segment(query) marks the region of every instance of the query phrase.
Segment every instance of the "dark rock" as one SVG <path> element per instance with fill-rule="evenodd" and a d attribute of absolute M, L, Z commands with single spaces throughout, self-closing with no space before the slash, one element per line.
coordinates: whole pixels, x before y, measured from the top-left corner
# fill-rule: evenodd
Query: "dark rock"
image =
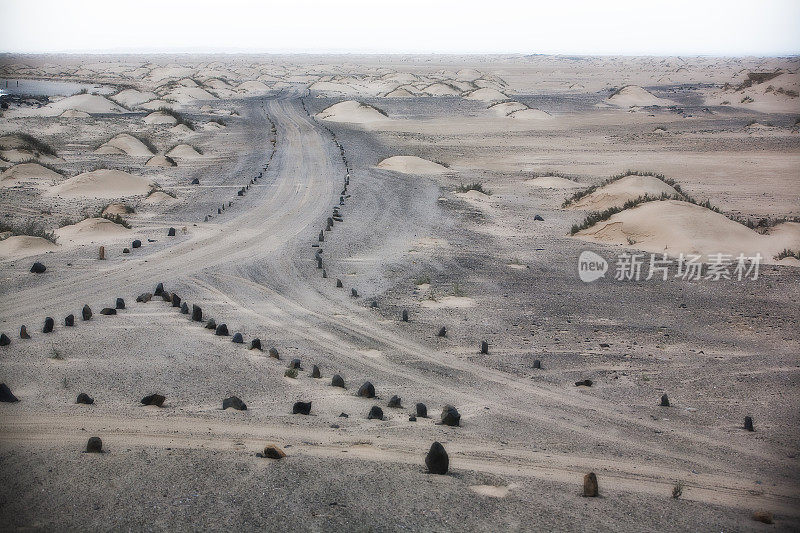
<path fill-rule="evenodd" d="M 163 283 L 158 283 L 154 292 L 154 296 L 158 296 L 163 294 L 164 292 L 164 288 Z"/>
<path fill-rule="evenodd" d="M 11 342 L 10 338 L 4 333 L 0 334 L 0 346 L 6 346 L 10 344 Z"/>
<path fill-rule="evenodd" d="M 165 396 L 158 394 L 152 394 L 143 398 L 141 401 L 142 404 L 148 406 L 153 406 L 162 407 L 165 400 Z"/>
<path fill-rule="evenodd" d="M 136 301 L 142 303 L 146 303 L 150 301 L 152 299 L 153 295 L 154 294 L 146 292 L 141 294 L 137 297 Z"/>
<path fill-rule="evenodd" d="M 538 214 L 534 216 L 534 221 L 541 221 L 545 220 Z"/>
<path fill-rule="evenodd" d="M 170 292 L 164 291 L 161 295 L 163 301 L 170 303 L 172 299 L 172 296 Z"/>
<path fill-rule="evenodd" d="M 124 249 L 123 247 L 122 253 L 125 254 L 129 254 L 130 252 L 129 248 L 125 247 Z"/>
<path fill-rule="evenodd" d="M 115 307 L 116 309 L 121 310 L 126 308 L 124 299 L 122 298 L 116 298 Z"/>
<path fill-rule="evenodd" d="M 378 406 L 372 406 L 368 414 L 368 419 L 373 420 L 371 419 L 383 420 L 383 413 L 382 409 Z"/>
<path fill-rule="evenodd" d="M 575 382 L 575 386 L 583 386 L 590 387 L 593 385 L 593 381 L 590 379 L 586 379 L 584 380 Z"/>
<path fill-rule="evenodd" d="M 224 399 L 222 405 L 223 410 L 230 408 L 237 410 L 244 411 L 242 410 L 247 410 L 247 406 L 242 400 L 235 396 L 231 396 L 231 397 Z"/>
<path fill-rule="evenodd" d="M 422 418 L 428 418 L 427 408 L 425 404 L 423 403 L 417 403 L 416 406 L 416 416 Z"/>
<path fill-rule="evenodd" d="M 199 179 L 198 178 L 194 178 L 190 183 L 190 184 L 195 185 L 199 185 L 200 183 Z"/>
<path fill-rule="evenodd" d="M 251 341 L 250 346 L 251 350 L 255 349 L 261 351 L 262 347 L 261 342 L 259 338 L 255 338 Z"/>
<path fill-rule="evenodd" d="M 278 350 L 276 348 L 272 347 L 268 350 L 268 353 L 269 357 L 277 359 L 280 359 Z"/>
<path fill-rule="evenodd" d="M 138 248 L 140 248 L 142 243 L 141 242 L 140 240 L 136 239 L 137 240 L 133 240 L 132 243 L 131 247 L 135 249 Z"/>
<path fill-rule="evenodd" d="M 370 303 L 370 307 L 372 308 L 376 308 L 378 307 L 378 303 L 377 301 L 373 301 Z"/>
<path fill-rule="evenodd" d="M 410 415 L 409 417 L 409 421 L 411 422 L 415 422 L 417 421 L 417 417 L 414 415 Z"/>
<path fill-rule="evenodd" d="M 189 310 L 188 303 L 186 302 L 182 302 L 180 310 L 181 314 L 189 314 Z"/>
<path fill-rule="evenodd" d="M 338 415 L 339 418 L 349 418 L 349 415 L 346 413 L 343 412 Z"/>
<path fill-rule="evenodd" d="M 11 403 L 19 401 L 19 399 L 13 395 L 8 386 L 4 383 L 0 383 L 0 402 Z"/>
<path fill-rule="evenodd" d="M 455 407 L 451 405 L 445 405 L 442 412 L 441 417 L 441 424 L 449 426 L 460 426 L 460 419 L 461 415 Z"/>
<path fill-rule="evenodd" d="M 327 279 L 327 274 L 326 269 L 323 269 L 322 274 L 322 278 Z"/>
<path fill-rule="evenodd" d="M 202 321 L 202 310 L 198 305 L 194 304 L 192 306 L 192 313 L 191 320 L 199 322 Z"/>
<path fill-rule="evenodd" d="M 242 334 L 237 332 L 237 333 L 234 334 L 232 338 L 232 342 L 237 343 L 243 343 L 243 338 Z"/>
<path fill-rule="evenodd" d="M 319 242 L 324 242 L 324 231 L 320 231 L 318 239 Z"/>
<path fill-rule="evenodd" d="M 345 383 L 343 379 L 340 375 L 336 374 L 332 377 L 331 384 L 331 386 L 343 388 L 345 388 Z"/>
<path fill-rule="evenodd" d="M 170 227 L 168 231 L 168 236 L 172 237 L 176 235 L 176 231 L 174 227 Z"/>
<path fill-rule="evenodd" d="M 403 322 L 408 322 L 409 318 L 408 317 L 408 311 L 404 309 L 401 316 Z"/>
<path fill-rule="evenodd" d="M 51 317 L 46 317 L 43 328 L 42 332 L 45 333 L 50 333 L 53 331 L 54 327 L 54 319 Z"/>
<path fill-rule="evenodd" d="M 387 405 L 388 407 L 393 408 L 402 408 L 401 398 L 397 395 L 393 395 L 390 399 Z"/>
<path fill-rule="evenodd" d="M 598 481 L 595 473 L 591 472 L 584 476 L 583 491 L 583 497 L 597 497 L 599 494 L 599 490 Z"/>
<path fill-rule="evenodd" d="M 358 293 L 356 289 L 355 288 L 351 288 L 351 297 L 357 298 L 358 297 Z"/>
<path fill-rule="evenodd" d="M 660 406 L 664 407 L 668 407 L 670 406 L 670 402 L 667 394 L 662 394 L 660 402 Z"/>
<path fill-rule="evenodd" d="M 610 344 L 606 343 L 601 343 L 598 345 L 602 348 L 606 348 L 610 347 Z"/>
<path fill-rule="evenodd" d="M 30 270 L 31 274 L 32 273 L 40 274 L 45 272 L 46 268 L 43 264 L 39 262 L 35 262 L 32 266 Z"/>
<path fill-rule="evenodd" d="M 541 369 L 541 362 L 539 359 L 535 359 L 533 363 L 533 368 L 536 369 Z"/>
<path fill-rule="evenodd" d="M 115 309 L 107 307 L 101 310 L 100 314 L 103 315 L 116 315 L 117 313 L 116 309 Z"/>
<path fill-rule="evenodd" d="M 180 308 L 181 306 L 181 298 L 175 293 L 171 293 L 171 297 L 170 299 L 172 306 L 173 307 Z"/>
<path fill-rule="evenodd" d="M 102 440 L 98 437 L 94 436 L 89 438 L 86 447 L 86 453 L 103 453 L 102 446 Z"/>
<path fill-rule="evenodd" d="M 425 463 L 429 473 L 440 475 L 446 475 L 449 469 L 449 457 L 442 444 L 437 441 L 433 443 L 425 459 Z"/>
<path fill-rule="evenodd" d="M 70 327 L 74 326 L 74 318 L 75 320 L 74 314 L 69 314 L 71 315 L 66 316 L 64 322 L 65 327 Z"/>
<path fill-rule="evenodd" d="M 20 326 L 20 338 L 23 339 L 30 339 L 30 335 L 28 333 L 25 325 Z"/>
<path fill-rule="evenodd" d="M 80 393 L 77 397 L 76 403 L 79 404 L 85 404 L 89 405 L 94 404 L 94 399 L 89 396 L 88 394 L 84 393 Z"/>
<path fill-rule="evenodd" d="M 446 327 L 442 326 L 438 332 L 437 335 L 439 337 L 446 337 L 447 333 Z"/>
<path fill-rule="evenodd" d="M 87 321 L 91 319 L 93 314 L 91 309 L 88 305 L 84 305 L 82 309 L 82 320 Z"/>
<path fill-rule="evenodd" d="M 300 370 L 302 370 L 301 364 L 301 360 L 296 358 L 294 360 L 293 358 L 289 364 L 289 368 Z"/>
<path fill-rule="evenodd" d="M 307 402 L 297 401 L 293 406 L 292 414 L 296 414 L 309 415 L 311 410 L 311 406 L 312 402 Z"/>
<path fill-rule="evenodd" d="M 483 354 L 488 354 L 488 343 L 487 341 L 483 341 L 481 342 L 480 353 Z"/>
<path fill-rule="evenodd" d="M 215 335 L 220 336 L 228 336 L 229 334 L 226 324 L 222 323 L 217 326 L 215 331 Z"/>
<path fill-rule="evenodd" d="M 206 329 L 210 329 L 215 330 L 217 326 L 215 320 L 213 319 L 209 319 L 205 326 Z"/>
<path fill-rule="evenodd" d="M 773 516 L 771 512 L 761 510 L 753 512 L 752 519 L 755 521 L 761 522 L 765 524 L 773 524 Z"/>
<path fill-rule="evenodd" d="M 337 279 L 336 282 L 336 287 L 339 288 L 343 288 L 343 284 L 341 280 L 339 279 Z"/>
<path fill-rule="evenodd" d="M 751 416 L 746 416 L 744 420 L 744 428 L 745 430 L 750 432 L 754 432 L 754 430 L 753 421 Z"/>
<path fill-rule="evenodd" d="M 361 397 L 370 398 L 375 398 L 375 388 L 371 382 L 367 381 L 358 389 L 357 395 Z"/>
<path fill-rule="evenodd" d="M 285 452 L 280 448 L 274 445 L 269 445 L 265 447 L 263 454 L 260 454 L 260 457 L 265 458 L 279 460 L 286 457 Z"/>
<path fill-rule="evenodd" d="M 319 368 L 317 365 L 313 365 L 312 370 L 311 377 L 314 378 L 321 378 L 321 373 Z"/>

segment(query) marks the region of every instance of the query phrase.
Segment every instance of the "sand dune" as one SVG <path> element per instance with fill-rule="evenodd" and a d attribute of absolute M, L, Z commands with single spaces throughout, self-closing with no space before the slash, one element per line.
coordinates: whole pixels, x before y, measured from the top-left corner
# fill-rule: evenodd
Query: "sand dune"
<path fill-rule="evenodd" d="M 493 88 L 481 88 L 466 95 L 465 98 L 472 100 L 476 100 L 486 102 L 492 102 L 505 100 L 509 97 L 507 95 Z"/>
<path fill-rule="evenodd" d="M 404 87 L 398 87 L 385 95 L 385 97 L 390 98 L 405 98 L 411 97 L 415 96 Z"/>
<path fill-rule="evenodd" d="M 342 122 L 360 124 L 388 120 L 387 116 L 372 106 L 366 105 L 356 101 L 350 100 L 335 104 L 316 114 L 316 118 L 327 121 L 336 122 Z"/>
<path fill-rule="evenodd" d="M 442 174 L 448 172 L 448 168 L 440 164 L 415 156 L 393 156 L 383 160 L 376 166 L 379 168 L 408 174 L 429 175 Z"/>
<path fill-rule="evenodd" d="M 41 237 L 37 237 L 24 235 L 9 237 L 0 241 L 0 258 L 7 259 L 12 259 L 26 257 L 40 254 L 57 249 L 57 245 Z"/>
<path fill-rule="evenodd" d="M 62 183 L 50 189 L 47 194 L 51 196 L 58 196 L 66 198 L 82 197 L 111 198 L 146 194 L 152 187 L 151 181 L 143 177 L 135 176 L 119 170 L 101 169 L 90 172 L 83 173 L 68 179 Z"/>
<path fill-rule="evenodd" d="M 159 111 L 155 111 L 147 115 L 143 120 L 147 124 L 155 125 L 158 124 L 162 124 L 173 125 L 177 123 L 177 119 L 170 114 Z"/>
<path fill-rule="evenodd" d="M 673 200 L 647 202 L 616 214 L 606 220 L 576 234 L 578 238 L 598 242 L 634 246 L 639 249 L 656 253 L 663 252 L 673 256 L 683 253 L 707 255 L 720 253 L 737 255 L 741 252 L 750 257 L 760 252 L 766 262 L 774 262 L 774 256 L 785 248 L 800 249 L 800 223 L 785 223 L 775 227 L 770 234 L 764 235 L 709 209 L 685 202 Z"/>
<path fill-rule="evenodd" d="M 570 207 L 574 209 L 600 211 L 612 207 L 620 207 L 628 201 L 645 195 L 659 197 L 663 194 L 674 195 L 678 193 L 675 189 L 660 179 L 650 176 L 629 175 L 602 187 L 573 203 Z"/>
<path fill-rule="evenodd" d="M 56 172 L 36 163 L 20 163 L 4 171 L 0 176 L 0 186 L 5 187 L 11 187 L 23 184 L 38 187 L 44 187 L 49 186 L 52 181 L 61 179 L 63 177 Z"/>
<path fill-rule="evenodd" d="M 146 204 L 151 205 L 167 205 L 179 202 L 176 198 L 162 191 L 157 190 L 152 192 L 142 201 Z"/>
<path fill-rule="evenodd" d="M 145 166 L 166 167 L 173 167 L 177 164 L 170 158 L 164 155 L 158 154 L 149 159 L 145 165 Z"/>
<path fill-rule="evenodd" d="M 609 104 L 619 107 L 636 107 L 659 106 L 665 106 L 674 105 L 674 102 L 664 99 L 658 98 L 643 88 L 635 85 L 629 85 L 620 89 L 610 96 L 606 101 Z"/>
<path fill-rule="evenodd" d="M 129 214 L 130 209 L 124 203 L 118 202 L 112 202 L 107 205 L 103 210 L 101 214 L 104 216 L 108 215 L 113 216 L 118 215 L 123 216 Z"/>
<path fill-rule="evenodd" d="M 121 133 L 105 143 L 94 152 L 98 154 L 126 154 L 130 156 L 152 156 L 153 152 L 139 139 L 131 135 L 125 133 Z"/>
<path fill-rule="evenodd" d="M 523 182 L 527 185 L 541 188 L 558 189 L 581 188 L 583 185 L 572 180 L 557 176 L 540 176 Z"/>
<path fill-rule="evenodd" d="M 489 106 L 489 110 L 499 116 L 507 116 L 514 112 L 522 110 L 528 109 L 526 105 L 519 102 L 502 102 Z"/>
<path fill-rule="evenodd" d="M 59 117 L 64 118 L 87 118 L 91 116 L 90 114 L 85 112 L 72 109 L 68 109 L 59 115 Z"/>
<path fill-rule="evenodd" d="M 49 104 L 39 110 L 40 114 L 46 116 L 57 116 L 69 110 L 74 111 L 80 111 L 90 114 L 98 114 L 121 113 L 126 112 L 126 110 L 103 96 L 88 94 L 80 94 L 65 98 Z"/>
<path fill-rule="evenodd" d="M 203 156 L 192 146 L 187 144 L 178 144 L 166 153 L 166 157 L 167 156 L 174 159 L 193 159 L 198 158 Z"/>
<path fill-rule="evenodd" d="M 97 218 L 88 218 L 77 223 L 60 228 L 55 231 L 60 243 L 64 244 L 69 243 L 78 244 L 92 242 L 100 242 L 108 240 L 115 240 L 123 238 L 127 238 L 131 231 L 123 226 L 105 218 L 95 217 Z"/>
<path fill-rule="evenodd" d="M 155 93 L 148 91 L 139 91 L 135 89 L 126 89 L 110 97 L 114 101 L 126 107 L 131 108 L 143 103 L 156 99 L 157 95 Z"/>
<path fill-rule="evenodd" d="M 450 85 L 443 83 L 435 83 L 425 87 L 424 90 L 425 93 L 432 96 L 460 96 L 462 91 Z"/>
<path fill-rule="evenodd" d="M 519 120 L 547 120 L 553 118 L 550 114 L 544 111 L 538 109 L 532 108 L 528 108 L 512 112 L 508 116 L 511 118 Z"/>

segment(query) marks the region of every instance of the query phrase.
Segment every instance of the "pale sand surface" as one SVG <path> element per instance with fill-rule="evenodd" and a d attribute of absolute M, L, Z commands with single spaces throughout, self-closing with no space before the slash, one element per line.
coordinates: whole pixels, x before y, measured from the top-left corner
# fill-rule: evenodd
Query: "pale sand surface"
<path fill-rule="evenodd" d="M 88 82 L 108 89 L 101 94 L 55 95 L 46 101 L 15 97 L 0 117 L 0 329 L 12 342 L 0 348 L 0 378 L 21 401 L 0 404 L 0 530 L 519 531 L 791 531 L 800 528 L 798 321 L 800 260 L 775 258 L 785 248 L 800 249 L 800 211 L 798 58 L 564 58 L 544 56 L 4 56 L 0 60 L 2 78 Z M 761 253 L 765 258 L 757 280 L 615 280 L 613 258 L 620 253 Z M 245 340 L 243 345 L 217 335 L 157 297 L 145 304 L 134 300 L 160 283 Z M 571 237 L 570 230 L 590 213 L 678 189 L 720 210 L 676 200 L 653 201 L 619 212 Z M 589 249 L 611 262 L 606 278 L 587 284 L 578 279 L 577 257 Z M 448 476 L 425 474 L 424 455 L 437 440 L 451 456 Z M 646 174 L 618 179 L 563 208 L 571 195 L 631 170 Z M 596 472 L 602 498 L 581 498 L 583 475 Z M 458 407 L 461 427 L 437 425 L 445 404 Z M 278 462 L 254 456 L 272 442 L 288 455 Z M 89 436 L 101 436 L 106 454 L 83 454 Z M 155 392 L 167 396 L 163 408 L 143 407 L 139 400 Z M 221 410 L 222 399 L 238 395 L 248 411 Z M 98 314 L 120 296 L 127 304 L 115 317 Z M 290 414 L 295 401 L 312 401 L 311 416 Z M 354 395 L 367 379 L 376 386 L 377 399 Z M 753 510 L 773 512 L 772 527 L 751 520 Z M 418 401 L 426 404 L 431 418 L 408 419 Z M 748 73 L 780 73 L 764 83 L 749 82 Z M 294 357 L 303 363 L 295 379 L 284 375 Z M 96 399 L 92 406 L 74 404 L 81 391 Z M 24 233 L 37 225 L 57 242 Z M 329 386 L 334 373 L 343 376 L 347 390 Z M 384 411 L 384 420 L 366 419 L 375 404 Z M 45 317 L 54 317 L 55 332 L 41 333 Z M 753 416 L 756 432 L 741 429 L 745 415 Z M 45 274 L 30 273 L 34 260 L 47 265 Z M 95 312 L 87 323 L 79 315 L 85 303 Z M 393 394 L 402 397 L 402 408 L 387 407 Z M 736 219 L 766 222 L 752 230 Z M 671 497 L 677 482 L 684 486 L 680 500 Z M 67 314 L 77 315 L 75 327 L 64 326 Z M 265 352 L 247 349 L 259 337 Z M 658 407 L 665 392 L 673 406 Z M 32 339 L 18 338 L 24 324 Z"/>

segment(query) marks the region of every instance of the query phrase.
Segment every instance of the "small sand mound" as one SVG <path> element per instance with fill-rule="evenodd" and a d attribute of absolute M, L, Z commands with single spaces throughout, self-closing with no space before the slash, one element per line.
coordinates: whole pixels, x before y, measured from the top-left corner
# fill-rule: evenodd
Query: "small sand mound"
<path fill-rule="evenodd" d="M 460 96 L 462 91 L 450 85 L 443 83 L 434 83 L 424 88 L 424 92 L 432 96 Z"/>
<path fill-rule="evenodd" d="M 490 497 L 498 498 L 502 498 L 506 497 L 509 493 L 509 487 L 505 486 L 483 485 L 473 485 L 468 488 L 477 494 Z"/>
<path fill-rule="evenodd" d="M 57 249 L 57 245 L 43 238 L 24 235 L 19 236 L 13 236 L 0 241 L 0 257 L 5 259 L 12 258 L 18 258 L 41 254 Z"/>
<path fill-rule="evenodd" d="M 14 166 L 4 171 L 0 176 L 0 184 L 3 187 L 12 187 L 24 183 L 33 184 L 36 186 L 48 186 L 54 180 L 58 180 L 62 178 L 60 174 L 36 163 L 22 163 Z"/>
<path fill-rule="evenodd" d="M 581 184 L 566 178 L 555 176 L 543 176 L 527 180 L 524 183 L 531 186 L 552 189 L 565 189 L 581 187 L 583 186 Z"/>
<path fill-rule="evenodd" d="M 126 110 L 103 96 L 88 94 L 79 94 L 62 99 L 47 105 L 41 109 L 41 114 L 45 116 L 58 116 L 68 110 L 81 111 L 88 114 L 122 113 Z"/>
<path fill-rule="evenodd" d="M 79 111 L 74 109 L 68 109 L 59 115 L 59 117 L 64 118 L 86 118 L 90 117 L 90 114 L 83 111 Z"/>
<path fill-rule="evenodd" d="M 388 120 L 387 116 L 372 106 L 366 105 L 356 101 L 350 100 L 335 104 L 316 114 L 316 118 L 327 121 L 360 124 Z"/>
<path fill-rule="evenodd" d="M 430 309 L 457 308 L 470 308 L 476 306 L 476 301 L 468 297 L 448 296 L 437 300 L 424 300 L 421 304 L 422 307 Z"/>
<path fill-rule="evenodd" d="M 507 95 L 493 88 L 482 88 L 472 92 L 465 96 L 466 99 L 475 100 L 485 102 L 492 102 L 505 100 L 509 97 Z"/>
<path fill-rule="evenodd" d="M 95 152 L 98 154 L 126 154 L 130 156 L 150 156 L 154 154 L 142 141 L 126 133 L 123 133 L 116 136 L 99 147 Z"/>
<path fill-rule="evenodd" d="M 770 234 L 763 235 L 729 219 L 724 215 L 694 204 L 675 200 L 647 202 L 616 214 L 608 219 L 578 233 L 576 237 L 585 240 L 629 246 L 632 241 L 637 249 L 676 256 L 680 254 L 700 254 L 704 256 L 720 253 L 736 256 L 741 253 L 751 257 L 760 252 L 765 263 L 775 262 L 774 256 L 784 249 L 800 249 L 800 223 L 785 223 L 775 227 Z"/>
<path fill-rule="evenodd" d="M 129 207 L 122 203 L 118 202 L 108 204 L 101 214 L 105 216 L 108 215 L 113 216 L 118 215 L 123 216 L 128 214 L 132 211 Z"/>
<path fill-rule="evenodd" d="M 112 96 L 111 99 L 124 106 L 130 108 L 157 98 L 156 94 L 152 92 L 144 92 L 133 89 L 126 89 Z"/>
<path fill-rule="evenodd" d="M 55 232 L 61 242 L 81 243 L 86 242 L 94 242 L 100 240 L 117 239 L 127 237 L 131 230 L 113 222 L 105 218 L 89 218 L 75 224 L 62 227 Z"/>
<path fill-rule="evenodd" d="M 671 101 L 659 98 L 649 92 L 641 87 L 633 85 L 629 85 L 620 89 L 614 93 L 607 99 L 607 103 L 619 107 L 636 107 L 659 106 L 664 106 L 675 105 Z"/>
<path fill-rule="evenodd" d="M 201 155 L 193 146 L 186 144 L 179 144 L 166 153 L 168 157 L 176 159 L 192 159 L 201 157 Z"/>
<path fill-rule="evenodd" d="M 385 97 L 390 98 L 407 98 L 415 96 L 405 88 L 400 87 L 393 90 L 386 94 Z"/>
<path fill-rule="evenodd" d="M 437 163 L 415 156 L 393 156 L 381 161 L 377 166 L 379 168 L 407 174 L 430 175 L 442 174 L 448 172 L 448 168 Z"/>
<path fill-rule="evenodd" d="M 47 196 L 58 196 L 66 198 L 83 197 L 106 198 L 110 199 L 129 196 L 146 194 L 152 187 L 150 180 L 139 176 L 135 176 L 119 170 L 101 169 L 75 176 L 52 188 L 47 192 Z"/>
<path fill-rule="evenodd" d="M 166 167 L 172 167 L 176 166 L 176 162 L 169 157 L 160 154 L 154 156 L 148 160 L 145 166 Z"/>
<path fill-rule="evenodd" d="M 169 131 L 174 134 L 185 135 L 194 133 L 194 131 L 184 124 L 179 124 L 172 127 Z"/>
<path fill-rule="evenodd" d="M 178 200 L 172 196 L 162 191 L 153 191 L 143 202 L 150 205 L 166 205 L 178 202 Z"/>
<path fill-rule="evenodd" d="M 160 111 L 156 111 L 147 115 L 143 120 L 147 124 L 155 125 L 162 124 L 173 125 L 177 123 L 177 119 L 171 115 Z"/>
<path fill-rule="evenodd" d="M 528 109 L 527 106 L 519 102 L 503 102 L 488 107 L 488 109 L 494 113 L 499 116 L 507 116 L 517 111 Z"/>
<path fill-rule="evenodd" d="M 571 205 L 573 209 L 601 211 L 611 207 L 621 207 L 628 201 L 643 196 L 659 197 L 663 194 L 674 195 L 678 193 L 675 189 L 661 180 L 652 176 L 645 176 L 629 175 L 599 188 Z"/>
<path fill-rule="evenodd" d="M 519 120 L 547 120 L 553 118 L 550 114 L 544 111 L 538 109 L 532 108 L 527 108 L 521 110 L 515 111 L 507 115 L 511 118 Z"/>

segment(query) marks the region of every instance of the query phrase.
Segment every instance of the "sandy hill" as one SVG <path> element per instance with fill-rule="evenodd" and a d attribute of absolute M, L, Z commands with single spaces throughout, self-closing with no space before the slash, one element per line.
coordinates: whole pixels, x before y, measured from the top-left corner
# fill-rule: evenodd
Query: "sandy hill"
<path fill-rule="evenodd" d="M 45 116 L 58 116 L 68 110 L 81 111 L 90 114 L 123 113 L 126 110 L 105 97 L 99 95 L 85 94 L 80 94 L 68 97 L 49 104 L 41 109 L 40 113 Z"/>
<path fill-rule="evenodd" d="M 198 158 L 202 156 L 193 146 L 186 144 L 178 144 L 166 153 L 166 156 L 176 159 L 191 159 Z"/>
<path fill-rule="evenodd" d="M 526 109 L 528 109 L 526 105 L 519 102 L 502 102 L 489 106 L 488 109 L 494 113 L 499 116 L 507 116 L 514 112 Z"/>
<path fill-rule="evenodd" d="M 542 176 L 527 180 L 523 183 L 527 185 L 541 188 L 556 189 L 565 189 L 582 187 L 583 185 L 572 180 L 557 176 Z"/>
<path fill-rule="evenodd" d="M 157 98 L 156 94 L 152 92 L 145 92 L 134 89 L 126 89 L 110 97 L 114 101 L 126 107 L 131 108 L 146 102 Z"/>
<path fill-rule="evenodd" d="M 486 102 L 492 102 L 505 100 L 509 97 L 507 95 L 493 88 L 482 88 L 472 92 L 464 97 L 468 99 Z"/>
<path fill-rule="evenodd" d="M 440 164 L 415 156 L 393 156 L 381 161 L 377 166 L 379 168 L 407 174 L 430 175 L 440 174 L 448 172 L 448 168 Z"/>
<path fill-rule="evenodd" d="M 548 120 L 552 118 L 550 114 L 544 111 L 538 109 L 532 108 L 525 108 L 527 109 L 518 110 L 513 112 L 508 115 L 511 118 L 518 120 Z"/>
<path fill-rule="evenodd" d="M 94 242 L 106 240 L 113 240 L 127 237 L 131 231 L 123 226 L 105 218 L 89 218 L 80 222 L 57 229 L 55 232 L 58 238 L 60 243 L 77 243 Z"/>
<path fill-rule="evenodd" d="M 95 152 L 98 154 L 126 154 L 130 156 L 152 156 L 153 152 L 140 140 L 137 138 L 125 133 L 121 133 L 116 136 L 99 147 Z"/>
<path fill-rule="evenodd" d="M 316 118 L 323 120 L 334 122 L 358 123 L 366 123 L 387 120 L 387 116 L 375 108 L 353 100 L 349 100 L 335 104 L 316 114 Z"/>
<path fill-rule="evenodd" d="M 482 77 L 482 73 L 476 70 L 468 68 L 464 68 L 455 73 L 458 80 L 467 81 L 474 81 Z"/>
<path fill-rule="evenodd" d="M 415 96 L 404 87 L 398 87 L 385 95 L 385 97 L 390 98 L 405 98 L 411 97 Z"/>
<path fill-rule="evenodd" d="M 173 167 L 177 164 L 170 158 L 164 155 L 158 154 L 149 159 L 145 165 L 145 166 L 166 167 Z"/>
<path fill-rule="evenodd" d="M 9 237 L 0 241 L 0 258 L 6 259 L 26 257 L 45 253 L 56 249 L 57 245 L 41 237 L 37 237 L 24 235 Z"/>
<path fill-rule="evenodd" d="M 83 173 L 68 179 L 48 191 L 47 195 L 68 198 L 78 197 L 113 198 L 146 194 L 152 187 L 151 181 L 143 177 L 135 176 L 119 170 L 102 169 Z"/>
<path fill-rule="evenodd" d="M 655 253 L 665 253 L 675 256 L 681 253 L 707 255 L 720 253 L 737 255 L 741 252 L 750 257 L 760 252 L 764 262 L 774 262 L 774 256 L 785 248 L 800 249 L 800 223 L 785 223 L 775 227 L 770 234 L 763 235 L 712 210 L 690 203 L 674 200 L 645 202 L 616 214 L 606 220 L 576 234 L 580 239 L 628 246 L 632 241 L 636 248 Z"/>
<path fill-rule="evenodd" d="M 211 100 L 216 99 L 216 96 L 199 87 L 185 87 L 181 86 L 172 90 L 163 96 L 163 100 L 173 101 L 182 104 L 191 102 L 195 100 Z"/>
<path fill-rule="evenodd" d="M 766 113 L 789 113 L 800 114 L 800 73 L 780 72 L 742 72 L 738 80 L 726 85 L 721 90 L 711 89 L 705 98 L 705 102 L 710 105 L 723 105 L 749 109 Z"/>
<path fill-rule="evenodd" d="M 145 198 L 144 203 L 150 205 L 167 205 L 179 202 L 176 198 L 162 191 L 154 191 Z"/>
<path fill-rule="evenodd" d="M 640 86 L 632 85 L 628 85 L 614 92 L 606 101 L 608 104 L 620 107 L 636 107 L 659 106 L 665 106 L 674 105 L 674 102 L 664 99 L 659 98 L 649 92 Z"/>
<path fill-rule="evenodd" d="M 0 185 L 3 187 L 11 187 L 25 183 L 40 187 L 49 186 L 51 181 L 59 180 L 63 177 L 56 172 L 36 163 L 20 163 L 4 171 L 0 176 Z"/>
<path fill-rule="evenodd" d="M 177 119 L 170 114 L 159 111 L 155 111 L 147 115 L 143 120 L 147 124 L 153 125 L 158 124 L 162 124 L 173 125 L 177 123 Z"/>
<path fill-rule="evenodd" d="M 239 91 L 252 94 L 261 94 L 266 93 L 270 91 L 270 87 L 264 83 L 260 81 L 254 80 L 256 81 L 247 81 L 240 84 L 237 88 Z"/>
<path fill-rule="evenodd" d="M 424 88 L 424 92 L 429 95 L 434 96 L 460 96 L 462 91 L 457 88 L 445 83 L 438 82 L 427 86 Z"/>
<path fill-rule="evenodd" d="M 659 197 L 663 194 L 674 195 L 678 193 L 675 189 L 663 181 L 652 176 L 646 176 L 628 175 L 599 188 L 575 202 L 570 207 L 574 209 L 601 211 L 611 207 L 620 207 L 628 201 L 643 196 Z"/>

